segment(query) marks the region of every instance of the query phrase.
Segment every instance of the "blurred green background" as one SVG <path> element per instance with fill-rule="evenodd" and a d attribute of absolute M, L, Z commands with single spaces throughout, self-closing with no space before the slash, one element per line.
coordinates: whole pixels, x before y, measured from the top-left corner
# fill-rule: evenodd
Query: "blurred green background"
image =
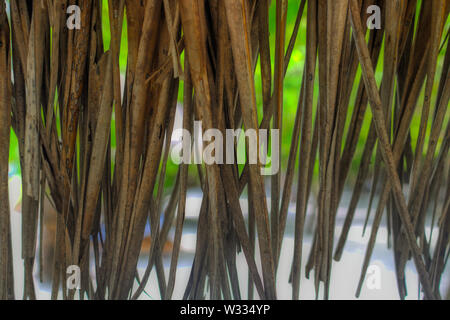
<path fill-rule="evenodd" d="M 299 33 L 286 76 L 284 86 L 284 104 L 283 125 L 282 148 L 282 168 L 285 168 L 291 147 L 291 136 L 296 114 L 305 57 L 306 27 L 306 9 L 302 19 Z M 371 114 L 368 108 L 354 160 L 352 163 L 349 179 L 350 183 L 356 176 L 368 131 L 371 119 Z M 20 174 L 17 138 L 12 130 L 10 154 L 11 168 L 11 175 Z M 293 29 L 300 1 L 289 1 L 288 17 L 287 38 L 287 44 Z M 110 31 L 107 0 L 103 0 L 103 30 L 105 50 L 109 48 L 110 40 Z M 275 6 L 276 2 L 272 1 L 270 12 L 270 37 L 272 53 L 271 56 L 273 62 L 274 57 L 275 39 L 275 27 L 276 23 L 275 12 Z M 126 21 L 124 21 L 123 35 L 120 59 L 121 72 L 125 72 L 127 59 L 127 34 Z M 420 112 L 423 99 L 423 91 L 410 129 L 414 142 L 418 134 L 420 122 Z M 262 110 L 261 77 L 259 65 L 256 69 L 255 80 L 257 96 L 257 100 L 259 108 L 259 115 L 262 116 Z M 177 170 L 177 166 L 169 161 L 168 165 L 166 186 L 173 183 Z M 383 66 L 383 50 L 376 71 L 376 76 L 378 83 L 381 82 Z M 356 95 L 357 85 L 355 85 L 352 94 L 346 128 L 352 116 L 353 104 Z M 440 76 L 443 60 L 443 53 L 441 52 L 438 69 L 438 76 Z M 359 83 L 361 76 L 359 69 L 355 83 Z M 318 92 L 318 86 L 316 86 L 315 95 L 315 99 L 317 102 Z M 450 22 L 447 19 L 445 33 L 449 28 Z M 114 134 L 111 138 L 113 149 L 115 145 Z M 435 83 L 435 93 L 438 87 L 438 80 Z M 115 131 L 115 126 L 113 120 L 112 130 Z M 430 130 L 431 124 L 431 119 L 428 127 Z M 191 172 L 194 178 L 196 172 Z M 432 103 L 436 99 L 434 94 Z M 182 92 L 182 83 L 179 91 Z M 445 125 L 449 119 L 448 114 Z"/>

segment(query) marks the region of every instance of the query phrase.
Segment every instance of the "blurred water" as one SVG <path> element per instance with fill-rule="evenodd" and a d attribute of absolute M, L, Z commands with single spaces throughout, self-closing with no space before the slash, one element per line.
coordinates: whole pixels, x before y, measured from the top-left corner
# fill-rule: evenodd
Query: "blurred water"
<path fill-rule="evenodd" d="M 355 299 L 355 295 L 366 248 L 370 233 L 370 226 L 364 237 L 362 232 L 367 203 L 367 198 L 363 197 L 356 213 L 354 223 L 350 231 L 345 251 L 340 262 L 333 262 L 331 278 L 330 299 Z M 201 191 L 192 189 L 188 193 L 187 206 L 188 210 L 181 243 L 182 247 L 174 294 L 174 299 L 181 299 L 188 281 L 191 267 L 195 252 L 197 217 L 201 204 Z M 384 299 L 393 300 L 398 299 L 397 286 L 393 256 L 392 252 L 387 249 L 387 229 L 383 224 L 379 231 L 371 262 L 371 266 L 377 266 L 381 272 L 381 290 L 371 290 L 364 284 L 360 299 Z M 16 296 L 21 298 L 23 287 L 23 267 L 20 255 L 21 247 L 21 215 L 13 209 L 20 198 L 20 179 L 17 175 L 10 178 L 10 188 L 11 218 L 13 234 L 14 269 L 16 282 Z M 294 244 L 293 228 L 294 223 L 295 206 L 291 205 L 289 210 L 286 233 L 283 243 L 277 277 L 278 299 L 290 299 L 292 294 L 292 288 L 288 281 L 291 267 Z M 312 242 L 312 222 L 309 220 L 303 248 L 301 289 L 300 299 L 315 299 L 314 278 L 313 273 L 310 279 L 306 279 L 304 270 Z M 409 262 L 406 269 L 406 281 L 409 292 L 408 299 L 418 299 L 418 278 L 413 263 Z M 247 297 L 248 270 L 244 255 L 240 253 L 237 259 L 237 264 L 242 296 Z M 156 273 L 152 271 L 146 290 L 140 299 L 160 299 Z M 343 207 L 339 209 L 337 222 L 335 244 L 340 234 L 342 222 L 347 210 L 345 206 L 348 201 L 349 195 L 344 193 Z M 36 278 L 38 299 L 50 299 L 49 286 L 40 284 Z M 139 275 L 143 276 L 147 263 L 147 257 L 143 256 L 139 261 L 138 268 Z M 164 257 L 165 276 L 168 277 L 170 265 L 170 257 Z M 444 290 L 449 284 L 449 267 L 447 267 L 442 287 Z M 245 217 L 247 217 L 247 208 L 246 199 L 241 201 Z M 259 266 L 259 257 L 257 253 L 257 263 Z M 310 206 L 310 214 L 313 206 Z"/>

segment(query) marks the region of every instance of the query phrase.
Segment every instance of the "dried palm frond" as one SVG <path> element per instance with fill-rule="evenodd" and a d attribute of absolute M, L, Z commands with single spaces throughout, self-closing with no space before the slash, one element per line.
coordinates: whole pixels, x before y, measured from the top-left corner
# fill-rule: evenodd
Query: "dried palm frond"
<path fill-rule="evenodd" d="M 33 270 L 37 257 L 41 276 L 51 274 L 52 298 L 76 299 L 138 299 L 144 292 L 154 269 L 162 299 L 174 298 L 187 210 L 188 189 L 194 179 L 203 194 L 196 227 L 196 247 L 188 284 L 184 292 L 184 299 L 253 299 L 256 291 L 260 299 L 276 299 L 278 274 L 290 203 L 295 203 L 294 240 L 291 277 L 293 299 L 300 298 L 302 270 L 312 274 L 318 298 L 323 284 L 323 299 L 329 299 L 333 267 L 342 257 L 366 183 L 371 178 L 368 209 L 364 227 L 372 227 L 356 295 L 360 295 L 383 218 L 386 222 L 395 262 L 399 295 L 403 300 L 407 294 L 405 271 L 407 262 L 413 259 L 425 299 L 442 299 L 442 278 L 450 251 L 450 143 L 449 102 L 450 96 L 449 1 L 382 0 L 330 0 L 274 1 L 275 25 L 270 25 L 270 0 L 38 0 L 10 0 L 8 14 L 3 0 L 0 9 L 0 258 L 0 299 L 14 299 L 12 236 L 8 192 L 8 155 L 11 127 L 18 138 L 22 185 L 22 256 L 24 264 L 24 299 L 36 299 L 36 288 Z M 246 164 L 180 164 L 174 180 L 169 175 L 171 138 L 181 109 L 183 129 L 193 133 L 196 121 L 202 121 L 204 132 L 216 128 L 225 136 L 228 129 L 255 129 L 258 148 L 275 143 L 262 134 L 262 129 L 275 129 L 291 144 L 289 155 L 269 180 L 262 175 L 263 159 L 250 163 L 251 144 L 245 143 Z M 303 50 L 306 56 L 298 83 L 298 103 L 292 129 L 283 122 L 289 116 L 284 97 L 285 79 L 294 50 Z M 54 260 L 46 259 L 43 248 L 49 217 L 54 223 Z M 77 265 L 81 270 L 80 292 L 67 287 L 67 267 Z M 238 253 L 242 252 L 248 272 L 248 296 L 243 296 L 238 269 Z M 308 261 L 303 260 L 307 217 L 316 221 Z M 368 8 L 375 5 L 381 9 L 382 29 L 367 28 Z M 338 213 L 345 189 L 353 190 L 342 228 L 338 228 Z M 163 263 L 164 249 L 173 225 L 174 235 L 168 276 Z M 79 8 L 80 29 L 67 28 L 67 8 Z M 137 271 L 145 239 L 150 239 L 146 268 L 142 278 Z M 288 10 L 297 10 L 293 28 L 288 28 Z M 308 210 L 314 190 L 318 189 L 315 212 Z M 301 36 L 307 40 L 303 49 L 295 45 Z M 352 166 L 357 172 L 355 182 L 349 179 Z M 248 200 L 248 220 L 242 201 Z M 365 142 L 359 156 L 356 144 Z M 413 129 L 413 121 L 419 122 L 418 130 Z M 120 62 L 125 54 L 126 70 Z M 237 151 L 228 157 L 237 159 Z M 282 154 L 281 145 L 274 153 Z"/>

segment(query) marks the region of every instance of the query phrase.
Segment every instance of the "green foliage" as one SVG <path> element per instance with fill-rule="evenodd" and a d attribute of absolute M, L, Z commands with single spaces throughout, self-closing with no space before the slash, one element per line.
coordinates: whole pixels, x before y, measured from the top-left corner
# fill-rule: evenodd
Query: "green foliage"
<path fill-rule="evenodd" d="M 306 34 L 306 20 L 304 17 L 300 25 L 299 35 L 297 39 L 285 80 L 284 87 L 284 105 L 283 124 L 282 147 L 282 167 L 286 166 L 287 161 L 291 147 L 291 133 L 293 129 L 299 96 L 299 89 L 305 60 Z M 371 116 L 370 108 L 368 109 L 365 120 L 358 143 L 354 160 L 351 167 L 349 178 L 352 179 L 356 177 L 366 138 L 368 134 Z M 102 27 L 105 51 L 109 49 L 111 37 L 108 9 L 108 0 L 103 0 L 103 23 Z M 126 72 L 128 48 L 126 14 L 124 20 L 121 44 L 120 59 L 120 66 L 122 74 Z M 276 11 L 275 2 L 273 2 L 270 9 L 270 34 L 272 67 L 274 65 L 274 59 L 276 15 Z M 287 35 L 291 34 L 294 27 L 300 1 L 289 2 L 288 15 Z M 19 160 L 18 141 L 12 130 L 11 140 L 10 159 L 16 171 L 20 171 Z M 414 115 L 411 126 L 411 133 L 414 138 L 418 135 L 420 124 L 420 107 Z M 167 176 L 170 185 L 172 184 L 177 174 L 178 167 L 169 161 Z M 257 93 L 261 93 L 261 75 L 259 61 L 255 73 L 256 81 L 256 89 Z M 383 66 L 383 50 L 380 57 L 380 62 L 377 68 L 376 77 L 379 84 L 381 81 Z M 444 54 L 441 51 L 438 63 L 438 70 L 442 70 Z M 257 101 L 260 111 L 262 115 L 262 99 L 261 94 L 257 94 Z M 353 109 L 353 104 L 350 104 L 350 109 L 346 125 L 348 126 Z M 179 96 L 179 100 L 182 101 L 183 84 L 181 81 Z M 357 86 L 355 86 L 351 101 L 354 101 L 356 94 Z M 315 87 L 315 99 L 317 102 L 318 92 L 318 84 Z M 450 28 L 450 21 L 447 19 L 445 31 Z M 115 148 L 115 136 L 112 136 L 112 147 Z M 112 128 L 112 132 L 115 132 L 115 122 L 113 118 Z M 419 101 L 419 105 L 423 103 L 423 91 Z M 435 83 L 434 94 L 438 88 L 438 82 Z M 360 81 L 360 72 L 358 70 L 357 81 Z M 427 134 L 431 129 L 431 119 L 430 121 Z M 425 146 L 428 142 L 428 135 L 426 136 Z M 181 57 L 182 63 L 184 59 L 184 52 Z M 449 121 L 448 116 L 445 122 Z M 289 39 L 285 40 L 288 44 Z"/>

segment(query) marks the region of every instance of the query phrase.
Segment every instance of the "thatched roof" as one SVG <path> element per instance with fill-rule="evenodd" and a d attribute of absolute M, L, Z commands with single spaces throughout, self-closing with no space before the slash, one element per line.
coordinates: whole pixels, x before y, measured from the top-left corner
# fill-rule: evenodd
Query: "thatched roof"
<path fill-rule="evenodd" d="M 425 299 L 441 299 L 441 279 L 450 251 L 449 73 L 450 55 L 448 35 L 450 2 L 445 0 L 422 1 L 412 0 L 308 0 L 297 1 L 237 0 L 100 0 L 9 0 L 9 14 L 3 0 L 0 7 L 0 299 L 15 298 L 8 199 L 8 153 L 11 127 L 18 138 L 22 184 L 22 256 L 25 269 L 25 298 L 35 299 L 34 263 L 52 272 L 52 298 L 62 289 L 65 299 L 75 298 L 75 290 L 66 287 L 67 267 L 75 264 L 85 271 L 95 264 L 95 278 L 83 271 L 80 294 L 88 298 L 124 299 L 141 296 L 153 267 L 157 273 L 161 296 L 169 300 L 173 295 L 185 215 L 190 166 L 203 193 L 197 228 L 197 245 L 185 298 L 253 298 L 276 299 L 277 272 L 290 203 L 295 203 L 295 246 L 292 253 L 292 298 L 299 299 L 302 264 L 314 280 L 317 294 L 328 299 L 332 268 L 341 258 L 364 185 L 371 177 L 370 198 L 366 224 L 371 220 L 370 237 L 362 270 L 360 277 L 359 294 L 369 266 L 381 220 L 386 219 L 401 299 L 406 297 L 405 265 L 413 259 Z M 192 132 L 194 121 L 202 121 L 204 129 L 280 129 L 282 138 L 291 140 L 290 153 L 280 171 L 265 180 L 259 164 L 180 164 L 175 183 L 166 184 L 171 142 L 178 102 L 183 104 L 183 128 Z M 283 97 L 285 74 L 296 63 L 302 63 L 303 76 L 298 82 L 298 103 L 293 130 L 285 129 L 286 108 Z M 318 192 L 313 245 L 307 261 L 302 261 L 303 240 L 308 203 L 314 190 Z M 43 263 L 42 246 L 46 214 L 54 214 L 56 227 L 54 260 Z M 147 271 L 136 290 L 136 270 L 148 221 L 152 229 Z M 242 297 L 236 267 L 237 252 L 243 250 L 249 274 L 249 297 Z M 336 215 L 345 188 L 353 190 L 341 234 L 336 231 Z M 168 281 L 162 266 L 162 250 L 172 224 L 175 228 Z M 306 38 L 305 62 L 290 62 L 298 37 Z M 276 6 L 274 42 L 270 39 L 269 5 Z M 287 29 L 288 5 L 299 11 L 293 29 Z M 381 29 L 369 28 L 367 22 L 376 19 L 379 7 Z M 120 56 L 126 55 L 125 81 L 121 75 Z M 55 213 L 43 211 L 46 196 L 55 209 Z M 241 201 L 248 197 L 249 213 L 245 220 Z M 358 169 L 356 181 L 348 181 L 351 166 Z M 362 157 L 356 154 L 357 141 L 365 141 Z M 104 19 L 109 20 L 110 30 L 104 33 Z M 413 119 L 419 119 L 418 130 L 412 130 Z M 104 43 L 108 33 L 111 42 L 106 52 Z M 107 2 L 109 17 L 101 14 Z M 361 134 L 364 126 L 370 126 L 367 136 Z M 163 197 L 171 192 L 167 208 Z M 121 38 L 126 25 L 127 38 Z"/>

